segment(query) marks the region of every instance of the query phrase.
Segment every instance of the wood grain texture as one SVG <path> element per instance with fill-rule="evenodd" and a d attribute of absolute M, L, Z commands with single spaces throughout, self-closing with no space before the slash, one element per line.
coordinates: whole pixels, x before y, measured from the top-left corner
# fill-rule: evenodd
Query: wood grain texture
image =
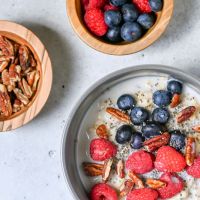
<path fill-rule="evenodd" d="M 21 44 L 25 44 L 31 49 L 38 64 L 38 69 L 40 72 L 41 77 L 39 82 L 38 89 L 34 97 L 31 102 L 26 108 L 19 112 L 13 115 L 9 118 L 3 121 L 0 121 L 0 131 L 7 131 L 15 129 L 20 127 L 26 124 L 32 120 L 41 110 L 45 104 L 49 96 L 52 84 L 52 68 L 50 59 L 47 51 L 44 46 L 36 35 L 26 28 L 18 24 L 12 22 L 0 20 L 0 34 L 9 38 Z"/>
<path fill-rule="evenodd" d="M 174 7 L 174 1 L 172 0 L 164 0 L 164 4 L 163 9 L 161 12 L 157 13 L 157 20 L 155 24 L 141 39 L 137 41 L 132 43 L 128 43 L 124 42 L 117 44 L 113 44 L 107 43 L 99 38 L 90 33 L 84 24 L 83 20 L 82 11 L 80 0 L 66 0 L 67 12 L 70 21 L 74 30 L 79 37 L 87 44 L 91 47 L 99 51 L 107 54 L 118 55 L 125 55 L 134 53 L 142 50 L 146 48 L 155 42 L 164 32 L 172 16 Z"/>

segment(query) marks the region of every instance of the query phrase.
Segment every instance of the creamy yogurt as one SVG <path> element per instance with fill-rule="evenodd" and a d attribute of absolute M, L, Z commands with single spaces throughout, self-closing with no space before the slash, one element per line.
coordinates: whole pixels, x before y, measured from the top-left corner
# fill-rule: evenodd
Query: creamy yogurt
<path fill-rule="evenodd" d="M 116 107 L 116 102 L 118 97 L 125 93 L 132 94 L 136 98 L 137 102 L 137 106 L 141 106 L 146 108 L 150 111 L 154 110 L 154 106 L 152 100 L 152 95 L 154 91 L 161 89 L 166 89 L 168 77 L 162 77 L 150 76 L 148 77 L 139 77 L 127 80 L 117 84 L 107 90 L 93 103 L 88 111 L 85 116 L 80 128 L 80 132 L 78 135 L 77 142 L 76 157 L 79 174 L 85 190 L 89 192 L 92 186 L 97 183 L 101 181 L 101 177 L 90 177 L 86 176 L 82 168 L 82 162 L 94 162 L 90 157 L 89 148 L 89 144 L 92 139 L 97 137 L 95 131 L 96 127 L 101 124 L 106 124 L 109 130 L 110 135 L 109 139 L 115 143 L 115 134 L 118 127 L 124 123 L 117 120 L 106 113 L 105 109 L 109 106 Z M 184 89 L 182 97 L 182 102 L 177 108 L 173 109 L 169 108 L 171 115 L 170 121 L 167 123 L 168 130 L 180 129 L 183 133 L 188 134 L 195 134 L 191 127 L 200 123 L 200 114 L 199 109 L 195 114 L 195 115 L 181 125 L 176 123 L 175 117 L 177 113 L 185 107 L 190 106 L 195 106 L 199 108 L 200 96 L 195 88 L 190 85 L 184 84 Z M 186 186 L 184 190 L 176 196 L 170 199 L 177 200 L 200 200 L 200 192 L 198 192 L 200 185 L 200 179 L 195 179 L 188 175 L 184 172 L 179 174 L 186 182 Z M 117 157 L 126 160 L 127 158 L 133 151 L 128 145 L 119 145 Z M 122 184 L 124 180 L 117 177 L 113 171 L 109 178 L 108 184 L 109 184 L 118 190 Z M 154 171 L 144 175 L 146 177 L 158 178 L 162 174 L 154 170 Z M 197 141 L 197 153 L 200 154 L 200 143 Z M 141 127 L 135 127 L 136 130 L 140 131 Z M 196 134 L 196 135 L 200 140 L 200 135 Z"/>

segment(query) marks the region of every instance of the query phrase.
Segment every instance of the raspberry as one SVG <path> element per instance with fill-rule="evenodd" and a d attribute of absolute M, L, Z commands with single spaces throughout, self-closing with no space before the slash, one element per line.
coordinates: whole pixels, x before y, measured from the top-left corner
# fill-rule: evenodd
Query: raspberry
<path fill-rule="evenodd" d="M 142 189 L 136 189 L 131 191 L 128 195 L 126 199 L 127 200 L 157 200 L 158 196 L 158 192 L 155 190 L 148 188 L 144 188 Z"/>
<path fill-rule="evenodd" d="M 90 194 L 90 200 L 117 200 L 118 198 L 117 199 L 117 194 L 115 190 L 113 188 L 108 185 L 104 183 L 99 183 L 101 184 L 97 184 L 94 186 L 93 187 Z"/>
<path fill-rule="evenodd" d="M 154 168 L 153 163 L 153 155 L 149 153 L 142 150 L 135 152 L 131 154 L 126 162 L 126 168 L 135 172 L 135 173 L 142 174 L 146 173 L 150 171 Z"/>
<path fill-rule="evenodd" d="M 103 8 L 104 6 L 107 2 L 107 0 L 89 0 L 89 4 L 88 7 L 89 9 L 94 8 Z"/>
<path fill-rule="evenodd" d="M 152 11 L 149 3 L 149 0 L 132 0 L 132 1 L 142 13 L 150 13 Z"/>
<path fill-rule="evenodd" d="M 110 4 L 106 4 L 104 7 L 104 11 L 115 10 L 119 10 L 119 8 L 115 6 Z"/>
<path fill-rule="evenodd" d="M 105 35 L 108 29 L 108 27 L 105 23 L 104 19 L 104 15 L 102 11 L 101 10 L 97 8 L 92 8 L 94 9 L 88 9 L 85 14 L 84 19 L 87 26 L 90 30 L 92 32 L 96 35 L 98 36 L 102 36 Z"/>
<path fill-rule="evenodd" d="M 166 187 L 160 188 L 159 187 L 158 192 L 161 198 L 163 199 L 167 199 L 172 197 L 176 195 L 182 191 L 184 187 L 184 183 L 183 181 L 178 175 L 169 173 L 163 173 L 160 179 L 161 180 L 167 183 Z"/>
<path fill-rule="evenodd" d="M 84 11 L 86 11 L 88 7 L 89 1 L 90 0 L 81 0 L 81 3 L 84 9 Z"/>
<path fill-rule="evenodd" d="M 157 152 L 156 160 L 154 164 L 156 169 L 162 172 L 180 172 L 186 167 L 186 163 L 185 159 L 182 154 L 177 151 L 173 148 L 169 146 L 162 146 Z"/>
<path fill-rule="evenodd" d="M 90 144 L 90 154 L 92 159 L 96 161 L 103 161 L 110 158 L 115 156 L 117 152 L 117 147 L 111 142 L 107 140 L 102 138 L 97 138 L 99 139 L 93 139 Z"/>
<path fill-rule="evenodd" d="M 192 166 L 186 168 L 188 169 L 186 170 L 188 174 L 194 177 L 195 178 L 200 178 L 200 156 L 198 156 L 195 160 Z"/>

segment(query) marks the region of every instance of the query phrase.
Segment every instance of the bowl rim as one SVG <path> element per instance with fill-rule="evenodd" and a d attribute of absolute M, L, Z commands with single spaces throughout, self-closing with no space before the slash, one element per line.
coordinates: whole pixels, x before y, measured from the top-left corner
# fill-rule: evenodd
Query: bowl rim
<path fill-rule="evenodd" d="M 25 43 L 33 52 L 36 57 L 37 62 L 39 62 L 40 79 L 39 86 L 38 90 L 28 106 L 22 112 L 16 113 L 16 116 L 11 116 L 10 118 L 0 121 L 0 132 L 13 130 L 22 126 L 29 122 L 38 115 L 41 110 L 45 104 L 49 96 L 51 90 L 53 77 L 52 71 L 52 67 L 50 59 L 48 53 L 43 44 L 37 36 L 31 31 L 25 27 L 17 23 L 11 21 L 5 20 L 0 20 L 0 34 L 4 35 L 10 39 L 14 40 L 20 44 Z"/>
<path fill-rule="evenodd" d="M 135 73 L 139 71 L 144 70 L 156 71 L 160 73 L 171 75 L 173 71 L 174 75 L 175 74 L 176 78 L 183 77 L 187 80 L 192 80 L 194 84 L 200 85 L 200 78 L 193 74 L 187 71 L 181 70 L 174 67 L 163 65 L 155 64 L 157 65 L 149 64 L 143 64 L 145 65 L 141 65 L 133 66 L 125 68 L 112 72 L 100 79 L 90 86 L 78 100 L 67 118 L 68 118 L 68 120 L 65 125 L 62 136 L 61 141 L 61 147 L 60 151 L 61 161 L 61 165 L 65 181 L 72 194 L 72 196 L 76 199 L 80 199 L 80 197 L 78 196 L 76 192 L 75 187 L 73 187 L 72 181 L 68 172 L 69 166 L 67 168 L 66 161 L 66 151 L 65 151 L 67 146 L 66 144 L 69 139 L 69 131 L 71 124 L 73 121 L 77 113 L 77 111 L 86 98 L 99 87 L 103 85 L 105 83 L 109 81 L 113 81 L 114 78 L 118 77 L 122 74 L 124 75 L 128 73 Z M 77 169 L 77 166 L 75 162 L 73 166 L 73 167 Z M 74 144 L 71 140 L 70 142 Z M 75 172 L 78 174 L 78 171 Z M 83 200 L 83 198 L 81 198 L 81 200 Z M 78 176 L 80 179 L 79 175 Z"/>
<path fill-rule="evenodd" d="M 163 10 L 160 12 L 160 16 L 159 20 L 157 20 L 156 24 L 150 29 L 149 33 L 145 35 L 142 38 L 135 42 L 121 45 L 119 44 L 112 44 L 101 41 L 89 31 L 85 25 L 81 22 L 78 16 L 76 6 L 76 1 L 78 0 L 69 0 L 71 1 L 66 0 L 66 8 L 68 17 L 74 31 L 82 41 L 92 48 L 103 53 L 113 55 L 126 55 L 135 53 L 140 51 L 148 47 L 158 40 L 165 31 L 172 17 L 174 8 L 174 0 L 164 0 Z"/>

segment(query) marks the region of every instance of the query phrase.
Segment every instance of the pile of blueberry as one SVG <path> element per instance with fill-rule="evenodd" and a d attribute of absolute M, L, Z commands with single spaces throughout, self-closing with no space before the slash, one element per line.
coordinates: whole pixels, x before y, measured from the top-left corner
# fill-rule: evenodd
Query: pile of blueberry
<path fill-rule="evenodd" d="M 151 0 L 149 1 L 152 11 L 153 12 L 147 13 L 141 13 L 136 6 L 131 2 L 127 3 L 129 2 L 126 0 L 110 0 L 110 4 L 111 4 L 119 8 L 119 10 L 109 10 L 104 13 L 104 17 L 105 21 L 109 28 L 107 32 L 106 37 L 109 41 L 114 42 L 119 42 L 123 40 L 126 41 L 131 42 L 135 41 L 139 39 L 144 35 L 146 31 L 152 27 L 155 23 L 156 19 L 156 15 L 155 12 L 157 12 L 161 10 L 163 6 L 163 4 L 161 0 Z"/>
<path fill-rule="evenodd" d="M 133 125 L 137 126 L 141 126 L 141 132 L 136 132 L 133 126 L 129 124 L 120 126 L 116 133 L 115 139 L 117 143 L 122 144 L 130 143 L 131 148 L 136 149 L 140 149 L 143 145 L 144 139 L 149 139 L 162 133 L 167 130 L 165 125 L 166 125 L 170 117 L 170 114 L 167 107 L 171 102 L 173 94 L 182 94 L 182 83 L 176 80 L 170 80 L 167 85 L 167 90 L 159 90 L 154 92 L 152 97 L 153 103 L 157 106 L 151 114 L 146 108 L 136 106 L 136 101 L 134 97 L 128 94 L 125 94 L 119 97 L 117 101 L 117 105 L 119 109 L 129 113 L 131 121 L 132 121 Z M 170 132 L 171 136 L 170 141 L 170 145 L 178 150 L 184 149 L 185 144 L 185 135 L 181 133 L 182 132 L 178 130 L 174 130 Z"/>

